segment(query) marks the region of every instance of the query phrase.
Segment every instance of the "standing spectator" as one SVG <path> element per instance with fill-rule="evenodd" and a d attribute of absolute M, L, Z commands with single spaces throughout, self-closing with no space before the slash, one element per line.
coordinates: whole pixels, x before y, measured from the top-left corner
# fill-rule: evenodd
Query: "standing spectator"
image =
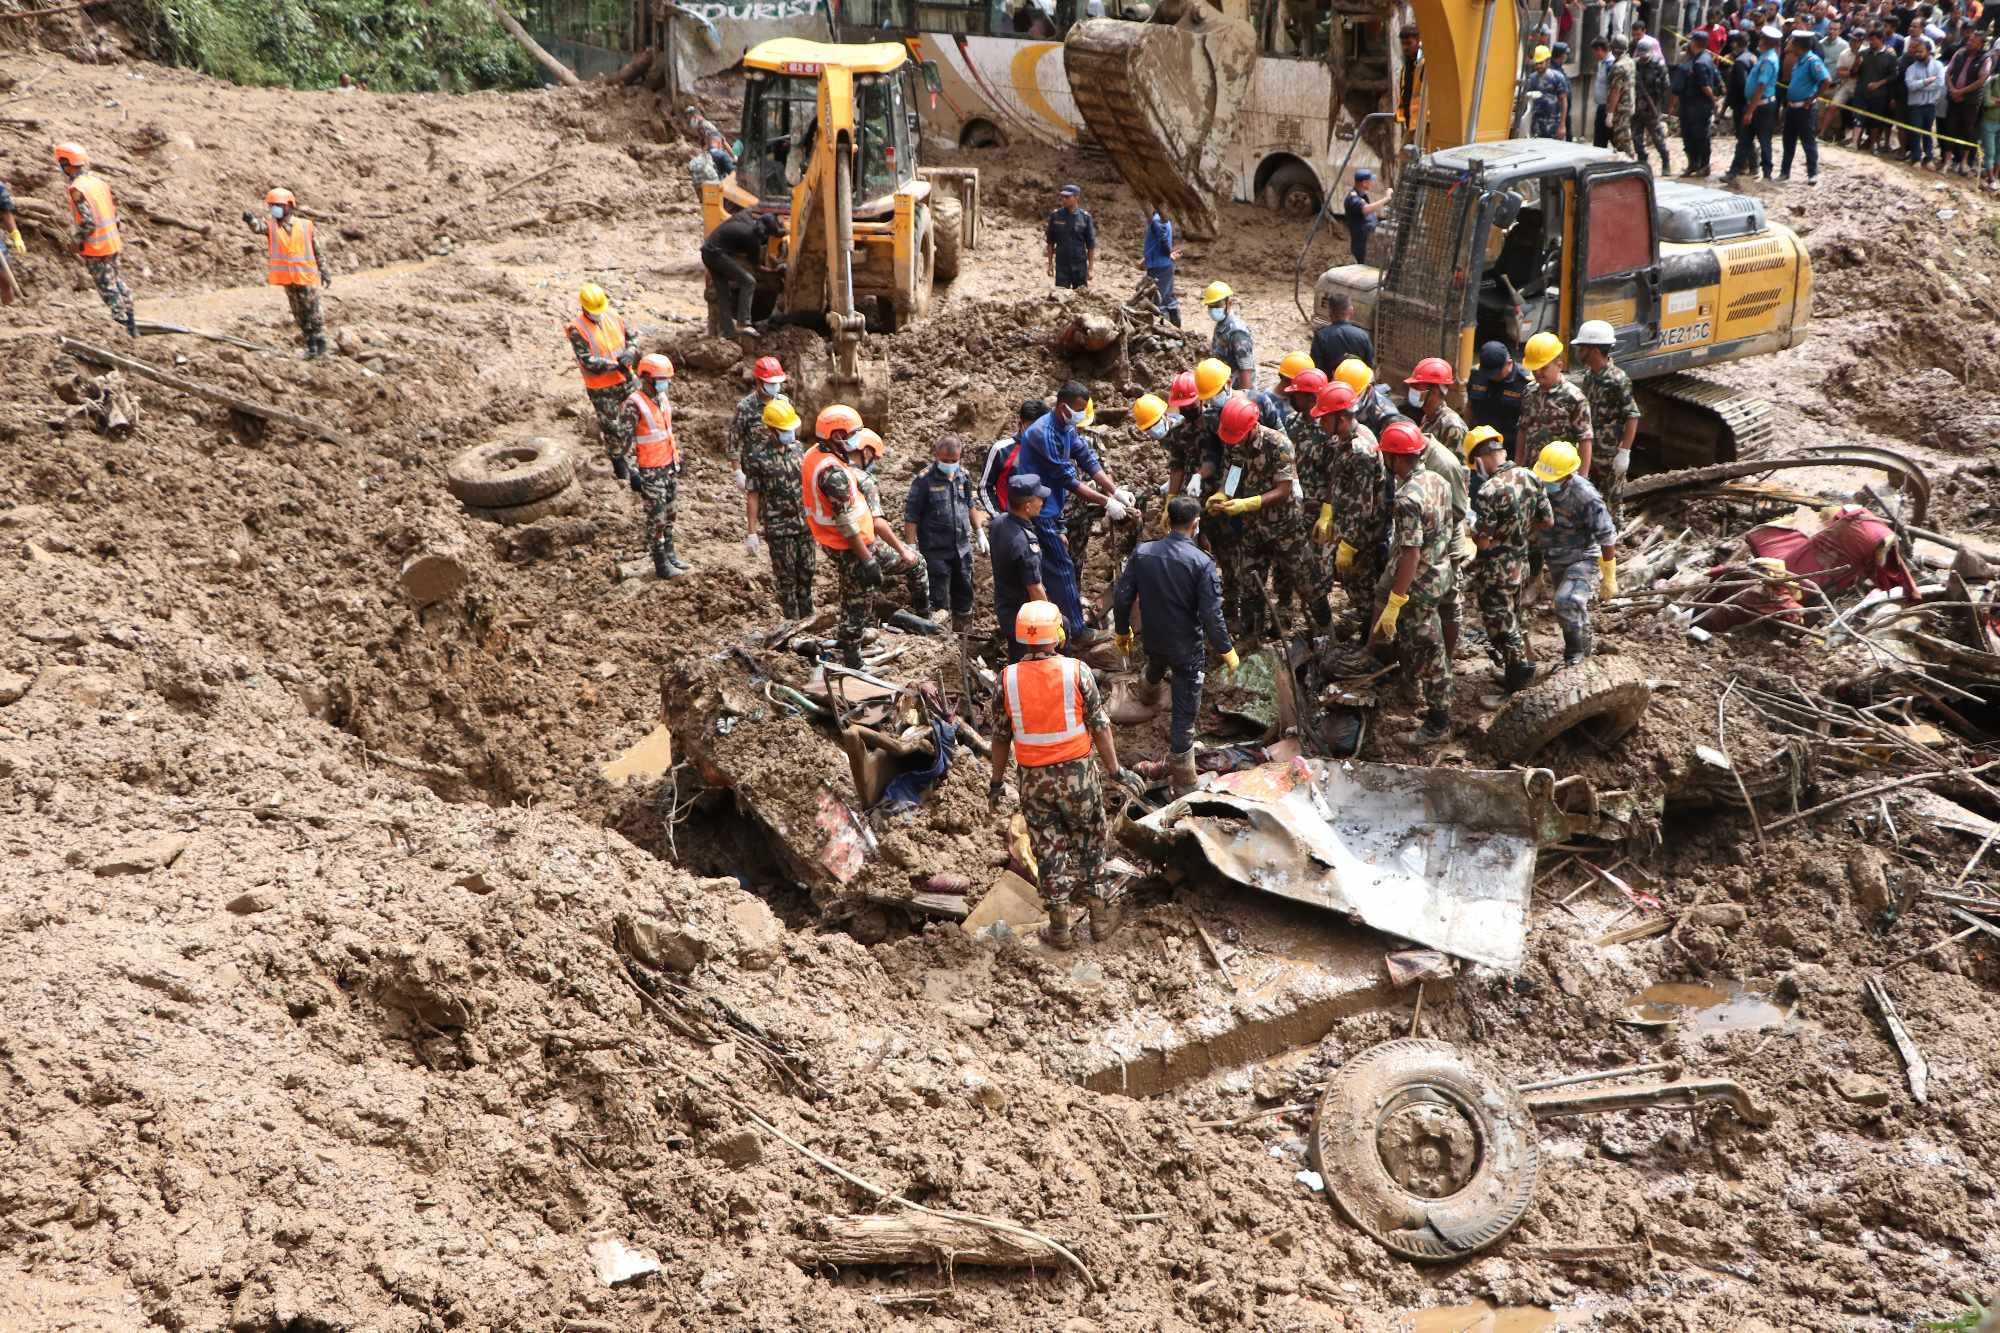
<path fill-rule="evenodd" d="M 1833 138 L 1837 141 L 1844 136 L 1846 117 L 1843 110 L 1852 99 L 1854 83 L 1853 74 L 1859 51 L 1848 35 L 1849 28 L 1837 28 L 1833 36 L 1822 42 L 1821 56 L 1833 74 L 1831 101 L 1822 111 L 1818 129 L 1821 139 Z"/>
<path fill-rule="evenodd" d="M 1593 145 L 1602 149 L 1610 146 L 1610 132 L 1607 120 L 1607 104 L 1611 72 L 1614 64 L 1608 40 L 1600 35 L 1591 44 L 1593 62 L 1592 103 L 1594 108 L 1593 129 Z"/>
<path fill-rule="evenodd" d="M 1912 140 L 1908 161 L 1930 167 L 1937 167 L 1935 131 L 1937 113 L 1944 96 L 1946 72 L 1944 65 L 1933 56 L 1930 39 L 1916 36 L 1910 43 L 1912 57 L 1905 75 L 1906 96 Z"/>
<path fill-rule="evenodd" d="M 1732 166 L 1722 179 L 1726 184 L 1747 171 L 1755 175 L 1760 166 L 1764 180 L 1772 179 L 1772 138 L 1776 126 L 1778 103 L 1777 85 L 1779 70 L 1778 47 L 1783 40 L 1783 33 L 1777 27 L 1768 25 L 1760 31 L 1760 51 L 1746 79 L 1747 100 Z"/>
<path fill-rule="evenodd" d="M 1051 213 L 1046 226 L 1047 264 L 1049 273 L 1058 288 L 1087 288 L 1093 274 L 1096 239 L 1094 220 L 1091 214 L 1080 207 L 1080 186 L 1067 183 L 1060 191 L 1060 206 Z"/>
<path fill-rule="evenodd" d="M 1864 48 L 1857 62 L 1855 76 L 1856 87 L 1852 102 L 1856 111 L 1867 113 L 1856 120 L 1856 146 L 1865 150 L 1879 152 L 1887 137 L 1887 125 L 1880 117 L 1887 116 L 1890 104 L 1890 87 L 1897 79 L 1897 57 L 1887 46 L 1884 31 L 1879 27 L 1871 27 L 1866 35 Z"/>
<path fill-rule="evenodd" d="M 1983 86 L 1981 102 L 1980 139 L 1982 146 L 1983 176 L 1987 190 L 2000 189 L 2000 61 L 1991 61 L 1989 65 L 1989 72 Z M 1991 4 L 1988 13 L 2000 13 L 2000 4 Z"/>
<path fill-rule="evenodd" d="M 1175 263 L 1182 253 L 1174 244 L 1173 223 L 1163 207 L 1156 205 L 1150 217 L 1144 241 L 1142 266 L 1155 285 L 1159 312 L 1177 327 L 1181 326 L 1180 310 L 1175 290 Z"/>
<path fill-rule="evenodd" d="M 1748 78 L 1752 61 L 1747 57 L 1745 36 L 1739 32 L 1730 35 L 1723 56 L 1726 66 L 1724 103 L 1727 114 L 1729 133 L 1732 139 L 1740 136 L 1743 131 L 1745 110 L 1748 100 Z"/>
<path fill-rule="evenodd" d="M 1647 147 L 1649 143 L 1657 149 L 1660 159 L 1659 175 L 1670 174 L 1671 167 L 1664 127 L 1670 96 L 1670 78 L 1660 45 L 1654 37 L 1648 35 L 1638 39 L 1636 50 L 1632 135 L 1639 162 L 1648 164 Z"/>
<path fill-rule="evenodd" d="M 1678 108 L 1683 143 L 1687 157 L 1685 176 L 1705 179 L 1710 173 L 1712 117 L 1723 88 L 1722 77 L 1708 51 L 1708 34 L 1697 30 L 1688 39 L 1687 56 L 1677 71 L 1680 81 Z"/>
<path fill-rule="evenodd" d="M 1994 63 L 1987 53 L 1985 34 L 1968 28 L 1962 45 L 1947 66 L 1944 131 L 1953 140 L 1965 141 L 1946 143 L 1945 157 L 1953 174 L 1970 176 L 1976 163 L 1977 153 L 1969 144 L 1976 141 L 1981 114 L 1983 88 Z"/>
<path fill-rule="evenodd" d="M 1791 43 L 1797 50 L 1786 91 L 1783 117 L 1783 154 L 1780 178 L 1789 182 L 1796 148 L 1803 140 L 1807 185 L 1818 184 L 1817 99 L 1819 92 L 1833 77 L 1820 57 L 1812 49 L 1813 41 L 1809 31 L 1802 28 L 1792 32 Z"/>

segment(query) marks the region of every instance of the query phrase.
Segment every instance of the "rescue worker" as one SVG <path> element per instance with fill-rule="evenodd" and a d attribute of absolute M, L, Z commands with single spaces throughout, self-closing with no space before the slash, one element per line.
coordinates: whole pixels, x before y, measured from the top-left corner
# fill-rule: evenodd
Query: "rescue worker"
<path fill-rule="evenodd" d="M 1685 60 L 1678 66 L 1679 84 L 1677 108 L 1687 165 L 1681 176 L 1705 179 L 1710 175 L 1711 165 L 1713 113 L 1724 92 L 1724 81 L 1709 50 L 1710 38 L 1707 32 L 1696 30 L 1687 37 Z"/>
<path fill-rule="evenodd" d="M 677 556 L 674 533 L 679 455 L 673 432 L 669 388 L 674 372 L 669 357 L 655 353 L 640 358 L 636 367 L 636 387 L 621 407 L 619 419 L 620 454 L 632 460 L 638 489 L 646 504 L 644 539 L 657 576 L 664 579 L 678 577 L 691 568 Z"/>
<path fill-rule="evenodd" d="M 1147 532 L 1147 518 L 1151 503 L 1158 497 L 1162 511 L 1161 530 L 1165 531 L 1164 500 L 1175 492 L 1149 482 L 1138 487 L 1134 507 L 1127 517 L 1132 521 L 1113 525 L 1109 566 L 1114 571 L 1121 570 Z M 1130 410 L 1131 429 L 1142 444 L 1160 447 L 1170 465 L 1172 460 L 1169 443 L 1170 432 L 1181 418 L 1179 413 L 1169 414 L 1168 401 L 1155 394 L 1147 393 L 1134 400 Z M 1150 467 L 1141 476 L 1151 476 Z"/>
<path fill-rule="evenodd" d="M 1041 537 L 1035 521 L 1051 492 L 1033 473 L 1017 473 L 1009 480 L 1007 512 L 990 524 L 989 541 L 996 619 L 1010 662 L 1018 660 L 1022 644 L 1007 630 L 1023 606 L 1033 602 L 1048 602 L 1047 591 L 1043 582 Z"/>
<path fill-rule="evenodd" d="M 1282 356 L 1277 369 L 1277 383 L 1275 393 L 1279 417 L 1278 427 L 1289 436 L 1293 434 L 1299 413 L 1293 402 L 1294 383 L 1299 374 L 1317 369 L 1310 355 L 1307 351 L 1293 351 Z M 1312 400 L 1308 399 L 1307 412 Z"/>
<path fill-rule="evenodd" d="M 1394 190 L 1386 190 L 1380 200 L 1371 199 L 1374 176 L 1372 170 L 1364 167 L 1354 171 L 1353 188 L 1343 200 L 1343 218 L 1349 234 L 1351 252 L 1356 263 L 1368 264 L 1367 249 L 1369 240 L 1379 225 L 1379 214 L 1390 202 Z"/>
<path fill-rule="evenodd" d="M 1059 205 L 1051 214 L 1045 228 L 1048 270 L 1058 288 L 1082 288 L 1088 286 L 1094 273 L 1096 232 L 1093 216 L 1080 207 L 1080 187 L 1072 183 L 1061 187 Z"/>
<path fill-rule="evenodd" d="M 114 196 L 106 178 L 91 169 L 87 151 L 71 141 L 55 145 L 52 153 L 67 180 L 67 192 L 76 232 L 79 253 L 100 296 L 116 322 L 124 326 L 130 338 L 136 338 L 136 315 L 133 294 L 122 278 L 120 255 L 123 248 Z"/>
<path fill-rule="evenodd" d="M 579 291 L 579 314 L 565 329 L 581 371 L 583 382 L 616 478 L 625 479 L 631 466 L 620 441 L 619 415 L 632 390 L 630 368 L 639 356 L 622 318 L 610 308 L 606 289 L 595 283 L 587 283 Z"/>
<path fill-rule="evenodd" d="M 1589 655 L 1593 646 L 1589 608 L 1593 579 L 1599 598 L 1607 600 L 1616 594 L 1616 559 L 1615 530 L 1601 496 L 1587 478 L 1578 474 L 1580 456 L 1574 443 L 1559 439 L 1542 448 L 1533 470 L 1549 498 L 1554 525 L 1541 536 L 1542 559 L 1555 589 L 1556 614 L 1563 633 L 1566 665 L 1575 665 Z"/>
<path fill-rule="evenodd" d="M 989 711 L 993 721 L 990 799 L 996 810 L 1003 799 L 1010 756 L 1018 768 L 1016 784 L 1049 920 L 1042 938 L 1057 949 L 1073 949 L 1078 942 L 1071 902 L 1079 897 L 1091 915 L 1094 940 L 1104 942 L 1119 928 L 1122 906 L 1103 895 L 1107 811 L 1096 766 L 1091 763 L 1093 744 L 1105 776 L 1129 788 L 1144 790 L 1138 778 L 1120 768 L 1112 730 L 1094 675 L 1080 659 L 1057 654 L 1064 640 L 1062 611 L 1048 602 L 1036 601 L 1023 606 L 1014 621 L 1013 636 L 1022 648 L 1022 656 L 1003 670 Z"/>
<path fill-rule="evenodd" d="M 1505 438 L 1512 439 L 1518 434 L 1521 405 L 1532 381 L 1513 359 L 1506 344 L 1490 340 L 1480 348 L 1477 367 L 1467 379 L 1467 421 L 1470 426 L 1491 425 Z"/>
<path fill-rule="evenodd" d="M 995 517 L 1008 511 L 1000 491 L 1000 480 L 1004 472 L 1011 468 L 1010 457 L 1018 452 L 1020 437 L 1025 430 L 1047 412 L 1048 406 L 1044 399 L 1024 399 L 1017 411 L 1017 423 L 1013 434 L 1002 437 L 989 446 L 982 470 L 979 492 L 980 503 Z"/>
<path fill-rule="evenodd" d="M 1585 369 L 1580 383 L 1589 411 L 1592 438 L 1581 445 L 1582 469 L 1603 497 L 1615 529 L 1620 523 L 1620 500 L 1641 415 L 1628 374 L 1611 361 L 1616 336 L 1607 320 L 1588 320 L 1582 324 L 1572 342 Z"/>
<path fill-rule="evenodd" d="M 1210 283 L 1202 294 L 1203 303 L 1214 326 L 1209 353 L 1210 357 L 1223 363 L 1230 371 L 1229 387 L 1248 390 L 1253 384 L 1256 365 L 1253 338 L 1249 329 L 1236 312 L 1236 300 L 1232 288 L 1225 282 L 1218 280 Z"/>
<path fill-rule="evenodd" d="M 0 179 L 0 238 L 6 242 L 0 246 L 0 305 L 14 305 L 19 293 L 6 253 L 10 247 L 17 256 L 26 254 L 25 243 L 20 233 L 11 193 L 5 181 Z"/>
<path fill-rule="evenodd" d="M 1460 611 L 1464 569 L 1477 553 L 1471 535 L 1470 484 L 1467 467 L 1460 454 L 1449 449 L 1439 440 L 1426 432 L 1420 457 L 1425 470 L 1444 479 L 1450 491 L 1450 506 L 1453 529 L 1451 548 L 1451 575 L 1438 604 L 1443 641 L 1448 656 L 1455 654 L 1460 636 Z"/>
<path fill-rule="evenodd" d="M 809 530 L 820 547 L 832 553 L 838 579 L 838 593 L 843 615 L 836 637 L 844 664 L 855 670 L 861 667 L 861 646 L 866 632 L 876 624 L 875 593 L 883 584 L 883 568 L 875 550 L 876 532 L 874 517 L 860 486 L 861 469 L 850 458 L 851 437 L 863 428 L 859 414 L 850 405 L 832 404 L 820 411 L 814 427 L 818 442 L 803 456 L 801 467 L 802 503 Z"/>
<path fill-rule="evenodd" d="M 1177 328 L 1181 326 L 1181 312 L 1175 288 L 1175 264 L 1182 252 L 1175 244 L 1173 224 L 1163 205 L 1156 204 L 1149 218 L 1140 265 L 1154 284 L 1158 312 Z"/>
<path fill-rule="evenodd" d="M 1288 433 L 1293 442 L 1300 489 L 1299 522 L 1309 528 L 1331 497 L 1326 485 L 1333 444 L 1323 420 L 1312 415 L 1320 396 L 1330 382 L 1325 372 L 1313 367 L 1294 377 L 1287 400 L 1294 414 L 1294 426 Z M 1332 584 L 1331 552 L 1324 546 L 1308 540 L 1301 544 L 1310 589 L 1305 606 L 1315 625 L 1324 630 L 1331 622 L 1329 595 Z"/>
<path fill-rule="evenodd" d="M 703 240 L 699 252 L 702 264 L 709 273 L 714 292 L 713 313 L 717 331 L 722 338 L 733 339 L 740 333 L 754 338 L 760 335 L 752 320 L 757 281 L 754 269 L 768 269 L 765 259 L 770 241 L 785 233 L 785 222 L 778 214 L 743 209 L 722 220 Z"/>
<path fill-rule="evenodd" d="M 1406 134 L 1414 134 L 1417 125 L 1419 100 L 1424 78 L 1424 58 L 1419 29 L 1414 25 L 1406 25 L 1399 31 L 1399 42 L 1402 56 L 1401 85 L 1396 111 L 1397 124 L 1403 126 Z"/>
<path fill-rule="evenodd" d="M 961 461 L 965 443 L 961 437 L 948 433 L 934 446 L 933 463 L 914 478 L 906 496 L 904 514 L 906 540 L 916 547 L 927 567 L 928 614 L 940 621 L 949 609 L 951 623 L 961 636 L 969 632 L 974 602 L 973 557 L 975 548 L 985 552 L 987 513 L 974 502 L 972 481 L 962 468 Z"/>
<path fill-rule="evenodd" d="M 1324 424 L 1329 436 L 1325 496 L 1312 533 L 1315 544 L 1335 548 L 1330 583 L 1338 583 L 1347 593 L 1348 613 L 1346 628 L 1358 636 L 1368 627 L 1375 587 L 1382 571 L 1390 516 L 1388 475 L 1380 456 L 1377 438 L 1354 414 L 1355 396 L 1348 384 L 1335 382 L 1321 392 L 1312 414 Z"/>
<path fill-rule="evenodd" d="M 1169 776 L 1172 793 L 1179 797 L 1196 786 L 1194 730 L 1202 696 L 1207 649 L 1214 651 L 1233 674 L 1241 665 L 1222 615 L 1220 575 L 1212 558 L 1194 543 L 1202 507 L 1194 498 L 1177 494 L 1167 502 L 1167 536 L 1140 545 L 1120 575 L 1112 600 L 1117 647 L 1129 657 L 1133 642 L 1132 623 L 1135 604 L 1140 610 L 1140 630 L 1146 653 L 1144 702 L 1157 707 L 1164 678 L 1172 676 Z"/>
<path fill-rule="evenodd" d="M 1372 340 L 1367 330 L 1353 322 L 1354 305 L 1352 297 L 1344 292 L 1337 292 L 1327 298 L 1329 322 L 1316 330 L 1311 341 L 1310 354 L 1314 365 L 1320 368 L 1335 367 L 1350 356 L 1365 364 L 1373 364 L 1375 356 Z"/>
<path fill-rule="evenodd" d="M 1196 371 L 1180 373 L 1172 382 L 1167 400 L 1170 416 L 1168 429 L 1162 440 L 1168 459 L 1168 493 L 1172 495 L 1186 493 L 1198 498 L 1203 486 L 1203 461 L 1201 443 L 1201 406 Z M 1222 368 L 1222 382 L 1226 384 L 1227 370 Z"/>
<path fill-rule="evenodd" d="M 1566 75 L 1551 63 L 1551 48 L 1540 44 L 1533 51 L 1534 69 L 1528 81 L 1528 91 L 1533 100 L 1530 116 L 1530 133 L 1532 137 L 1560 140 L 1567 137 L 1570 86 Z"/>
<path fill-rule="evenodd" d="M 1462 458 L 1467 427 L 1465 421 L 1449 406 L 1447 392 L 1455 383 L 1455 374 L 1450 364 L 1440 357 L 1428 357 L 1419 361 L 1405 382 L 1411 407 L 1416 411 L 1420 430 L 1449 450 L 1455 465 Z"/>
<path fill-rule="evenodd" d="M 1310 605 L 1312 583 L 1304 551 L 1306 532 L 1299 519 L 1298 501 L 1300 490 L 1292 441 L 1281 431 L 1262 423 L 1258 406 L 1247 395 L 1234 395 L 1221 410 L 1218 435 L 1229 451 L 1228 464 L 1243 469 L 1233 495 L 1224 487 L 1213 492 L 1204 504 L 1206 512 L 1221 517 L 1243 519 L 1245 532 L 1231 554 L 1241 563 L 1238 579 L 1240 592 L 1252 600 L 1243 607 L 1246 617 L 1245 637 L 1256 637 L 1264 629 L 1279 630 L 1284 603 L 1294 594 L 1303 610 Z M 1272 573 L 1271 617 L 1263 620 L 1265 571 Z"/>
<path fill-rule="evenodd" d="M 1077 426 L 1093 408 L 1089 392 L 1080 382 L 1066 381 L 1058 391 L 1056 406 L 1021 433 L 1018 469 L 1034 474 L 1052 492 L 1036 519 L 1041 548 L 1041 562 L 1050 599 L 1062 610 L 1070 640 L 1081 646 L 1085 633 L 1078 573 L 1065 536 L 1064 505 L 1077 499 L 1104 507 L 1117 497 L 1115 483 Z"/>
<path fill-rule="evenodd" d="M 1525 466 L 1538 456 L 1543 447 L 1556 440 L 1573 441 L 1584 453 L 1590 450 L 1593 436 L 1588 402 L 1581 389 L 1564 377 L 1562 370 L 1563 343 L 1555 333 L 1541 332 L 1528 339 L 1521 362 L 1533 380 L 1522 400 L 1515 450 L 1515 460 Z"/>
<path fill-rule="evenodd" d="M 1423 436 L 1413 422 L 1398 420 L 1387 427 L 1378 446 L 1397 483 L 1392 511 L 1392 561 L 1381 579 L 1386 595 L 1370 636 L 1377 644 L 1395 639 L 1403 667 L 1415 683 L 1423 709 L 1421 725 L 1403 738 L 1408 745 L 1427 746 L 1440 742 L 1450 735 L 1451 668 L 1438 611 L 1452 575 L 1452 546 L 1456 536 L 1448 482 L 1422 466 Z"/>
<path fill-rule="evenodd" d="M 1395 405 L 1381 385 L 1377 384 L 1371 367 L 1355 358 L 1348 358 L 1335 368 L 1332 378 L 1348 386 L 1356 396 L 1354 410 L 1359 421 L 1378 437 L 1389 422 L 1399 415 Z"/>
<path fill-rule="evenodd" d="M 242 212 L 243 221 L 253 231 L 265 234 L 267 241 L 267 283 L 284 289 L 292 315 L 306 342 L 306 359 L 318 359 L 327 355 L 320 289 L 331 287 L 331 274 L 326 270 L 319 250 L 314 222 L 296 216 L 296 199 L 291 191 L 276 187 L 266 194 L 269 220 L 261 220 L 248 210 Z"/>
<path fill-rule="evenodd" d="M 903 539 L 888 516 L 881 496 L 875 469 L 885 449 L 883 438 L 872 429 L 864 427 L 852 434 L 848 441 L 848 459 L 854 468 L 863 499 L 875 521 L 875 539 L 895 556 L 894 564 L 884 563 L 884 574 L 904 574 L 909 610 L 920 615 L 929 615 L 930 603 L 928 567 L 914 544 Z"/>
<path fill-rule="evenodd" d="M 1137 496 L 1129 490 L 1112 484 L 1099 465 L 1090 432 L 1095 419 L 1094 401 L 1086 404 L 1085 412 L 1075 423 L 1076 439 L 1089 455 L 1089 466 L 1093 474 L 1103 476 L 1109 496 L 1103 503 L 1102 511 L 1114 532 L 1137 510 Z M 1067 554 L 1075 570 L 1080 600 L 1082 587 L 1086 577 L 1088 557 L 1099 509 L 1095 504 L 1065 504 L 1064 509 L 1064 536 Z M 1087 627 L 1080 639 L 1087 640 L 1095 635 Z"/>
<path fill-rule="evenodd" d="M 799 415 L 787 397 L 768 399 L 761 412 L 761 428 L 744 448 L 740 462 L 744 476 L 746 523 L 745 553 L 753 560 L 759 555 L 759 533 L 767 547 L 781 615 L 790 622 L 812 615 L 817 543 L 812 536 L 801 501 L 804 454 L 798 443 Z"/>
<path fill-rule="evenodd" d="M 1479 426 L 1467 433 L 1468 458 L 1483 479 L 1473 498 L 1474 523 L 1473 538 L 1479 553 L 1469 569 L 1472 593 L 1490 646 L 1502 670 L 1502 688 L 1510 693 L 1523 687 L 1534 678 L 1534 665 L 1526 660 L 1526 644 L 1521 613 L 1521 596 L 1530 574 L 1531 555 L 1539 533 L 1552 528 L 1554 520 L 1549 498 L 1535 474 L 1507 459 L 1503 437 L 1490 426 Z"/>
<path fill-rule="evenodd" d="M 1635 156 L 1633 132 L 1636 92 L 1636 71 L 1634 61 L 1628 53 L 1628 41 L 1623 35 L 1612 35 L 1607 43 L 1611 59 L 1605 102 L 1605 123 L 1611 149 L 1630 157 Z"/>
<path fill-rule="evenodd" d="M 765 429 L 764 410 L 772 400 L 786 396 L 788 377 L 779 359 L 774 356 L 761 356 L 752 366 L 753 388 L 737 404 L 732 421 L 729 449 L 733 461 L 737 464 L 739 486 L 742 479 L 743 461 L 752 445 Z"/>

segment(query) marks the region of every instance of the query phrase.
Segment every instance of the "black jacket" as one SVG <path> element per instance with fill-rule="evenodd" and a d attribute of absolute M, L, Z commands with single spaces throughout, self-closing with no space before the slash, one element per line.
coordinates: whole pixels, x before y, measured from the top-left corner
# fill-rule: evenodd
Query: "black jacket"
<path fill-rule="evenodd" d="M 1222 614 L 1220 575 L 1212 558 L 1187 537 L 1172 532 L 1166 537 L 1140 545 L 1127 563 L 1116 585 L 1113 604 L 1118 633 L 1129 633 L 1134 602 L 1142 605 L 1142 637 L 1148 655 L 1174 664 L 1203 656 L 1204 638 L 1219 653 L 1230 652 L 1232 645 Z"/>
<path fill-rule="evenodd" d="M 1343 321 L 1322 325 L 1313 335 L 1310 352 L 1314 365 L 1331 379 L 1335 370 L 1343 359 L 1353 357 L 1372 367 L 1376 357 L 1368 331 L 1353 323 Z"/>

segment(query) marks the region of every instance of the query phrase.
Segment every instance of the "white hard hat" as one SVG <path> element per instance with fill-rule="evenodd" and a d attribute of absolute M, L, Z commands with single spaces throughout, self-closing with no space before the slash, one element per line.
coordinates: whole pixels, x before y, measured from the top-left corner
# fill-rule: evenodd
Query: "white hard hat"
<path fill-rule="evenodd" d="M 1609 348 L 1615 346 L 1616 338 L 1611 325 L 1605 320 L 1588 320 L 1581 325 L 1571 342 L 1575 346 L 1593 346 Z"/>

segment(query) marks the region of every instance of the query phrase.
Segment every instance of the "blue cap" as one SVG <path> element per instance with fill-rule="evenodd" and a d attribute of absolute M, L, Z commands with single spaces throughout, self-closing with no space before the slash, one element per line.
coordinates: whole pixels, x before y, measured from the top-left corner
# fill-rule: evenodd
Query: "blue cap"
<path fill-rule="evenodd" d="M 1481 371 L 1490 374 L 1498 373 L 1512 357 L 1508 349 L 1502 342 L 1490 341 L 1480 346 L 1478 358 L 1478 364 Z"/>
<path fill-rule="evenodd" d="M 1043 485 L 1039 476 L 1031 473 L 1015 473 L 1007 479 L 1009 503 L 1025 498 L 1049 498 L 1052 494 L 1051 490 Z"/>
<path fill-rule="evenodd" d="M 1064 185 L 1058 193 L 1063 197 L 1080 196 L 1081 191 L 1078 185 L 1072 183 Z"/>
<path fill-rule="evenodd" d="M 1364 167 L 1356 170 L 1354 176 L 1355 181 L 1372 180 L 1374 177 L 1372 170 Z"/>

